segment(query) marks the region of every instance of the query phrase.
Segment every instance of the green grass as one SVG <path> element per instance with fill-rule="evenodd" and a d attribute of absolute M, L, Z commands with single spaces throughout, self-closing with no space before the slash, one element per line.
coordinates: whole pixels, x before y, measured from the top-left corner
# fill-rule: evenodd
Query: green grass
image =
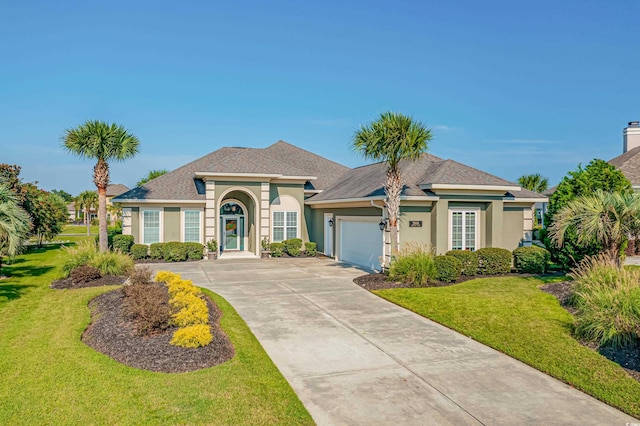
<path fill-rule="evenodd" d="M 621 367 L 582 345 L 572 337 L 573 321 L 572 316 L 560 306 L 556 298 L 539 290 L 538 286 L 544 284 L 543 280 L 533 278 L 505 277 L 471 280 L 454 286 L 434 288 L 380 290 L 374 293 L 392 302 L 462 333 L 528 364 L 636 417 L 640 417 L 640 383 L 629 376 Z"/>
<path fill-rule="evenodd" d="M 60 235 L 71 234 L 77 234 L 86 235 L 87 229 L 86 225 L 65 225 Z M 99 231 L 99 227 L 96 225 L 92 225 L 94 226 L 90 226 L 90 231 L 91 235 L 97 235 Z"/>
<path fill-rule="evenodd" d="M 222 365 L 190 373 L 171 374 L 147 372 L 122 365 L 85 345 L 80 339 L 90 320 L 87 304 L 92 298 L 115 287 L 72 290 L 50 290 L 47 285 L 60 274 L 61 252 L 55 245 L 18 256 L 5 272 L 13 277 L 0 281 L 0 398 L 0 424 L 298 424 L 313 424 L 311 418 L 288 384 L 273 364 L 241 318 L 223 298 L 204 290 L 219 306 L 223 313 L 221 324 L 235 346 L 237 356 Z"/>

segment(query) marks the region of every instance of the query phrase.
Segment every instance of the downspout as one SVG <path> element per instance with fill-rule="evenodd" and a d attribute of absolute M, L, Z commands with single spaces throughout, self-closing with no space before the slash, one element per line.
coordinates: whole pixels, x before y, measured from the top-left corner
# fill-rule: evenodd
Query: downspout
<path fill-rule="evenodd" d="M 385 268 L 388 267 L 390 259 L 390 243 L 387 242 L 388 238 L 388 230 L 385 229 L 383 236 L 384 236 L 383 241 L 383 258 L 381 263 L 382 271 L 384 273 Z M 385 207 L 375 204 L 375 200 L 369 200 L 372 207 L 378 208 L 382 210 L 382 219 L 386 219 L 385 211 Z"/>

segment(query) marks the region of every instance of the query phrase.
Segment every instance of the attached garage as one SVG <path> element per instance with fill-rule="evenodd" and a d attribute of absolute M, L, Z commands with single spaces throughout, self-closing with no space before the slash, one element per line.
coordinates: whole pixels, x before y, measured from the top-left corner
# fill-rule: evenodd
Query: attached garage
<path fill-rule="evenodd" d="M 337 216 L 338 225 L 337 246 L 337 259 L 341 261 L 352 263 L 356 265 L 376 270 L 381 270 L 381 265 L 380 260 L 383 254 L 383 236 L 378 224 L 380 220 L 378 217 L 343 217 Z"/>

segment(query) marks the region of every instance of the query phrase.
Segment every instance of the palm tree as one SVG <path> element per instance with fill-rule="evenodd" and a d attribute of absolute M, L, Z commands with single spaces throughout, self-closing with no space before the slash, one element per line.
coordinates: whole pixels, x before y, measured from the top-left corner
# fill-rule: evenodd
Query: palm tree
<path fill-rule="evenodd" d="M 428 149 L 428 143 L 432 138 L 431 130 L 422 123 L 414 120 L 410 117 L 398 113 L 386 112 L 381 114 L 377 120 L 365 126 L 361 126 L 354 136 L 352 148 L 366 158 L 375 161 L 383 161 L 387 163 L 386 179 L 384 186 L 386 197 L 385 202 L 388 214 L 391 243 L 391 254 L 395 255 L 399 250 L 398 231 L 398 222 L 400 203 L 400 197 L 402 188 L 401 173 L 399 166 L 400 161 L 404 159 L 414 161 Z"/>
<path fill-rule="evenodd" d="M 22 243 L 27 237 L 31 228 L 31 222 L 29 214 L 21 208 L 17 196 L 3 183 L 0 187 L 0 270 L 2 265 L 2 257 L 15 255 Z"/>
<path fill-rule="evenodd" d="M 593 193 L 581 196 L 576 198 L 560 209 L 554 216 L 554 221 L 549 230 L 549 235 L 560 247 L 563 243 L 565 236 L 570 230 L 576 232 L 578 244 L 586 243 L 595 240 L 603 246 L 603 251 L 609 252 L 620 261 L 620 254 L 623 244 L 632 236 L 637 236 L 640 231 L 640 193 L 632 193 L 628 194 L 616 192 L 611 193 L 597 190 Z"/>
<path fill-rule="evenodd" d="M 84 191 L 77 196 L 76 207 L 80 209 L 84 212 L 84 222 L 87 227 L 87 235 L 90 235 L 91 215 L 91 211 L 94 211 L 98 205 L 98 194 L 94 191 L 86 190 L 88 191 Z"/>
<path fill-rule="evenodd" d="M 74 129 L 68 129 L 65 134 L 63 144 L 69 152 L 78 156 L 97 160 L 94 170 L 93 180 L 98 190 L 99 206 L 98 210 L 99 228 L 99 243 L 100 251 L 108 251 L 106 207 L 106 189 L 109 183 L 109 166 L 108 162 L 112 160 L 121 161 L 134 156 L 138 153 L 139 139 L 123 127 L 115 124 L 110 124 L 100 121 L 88 121 Z"/>
<path fill-rule="evenodd" d="M 147 175 L 139 180 L 136 184 L 136 186 L 141 186 L 150 181 L 154 179 L 167 173 L 168 173 L 168 169 L 153 169 L 155 170 L 150 170 Z"/>
<path fill-rule="evenodd" d="M 537 173 L 535 174 L 524 175 L 519 177 L 517 181 L 520 186 L 524 188 L 538 193 L 542 193 L 548 189 L 548 178 L 544 177 Z"/>

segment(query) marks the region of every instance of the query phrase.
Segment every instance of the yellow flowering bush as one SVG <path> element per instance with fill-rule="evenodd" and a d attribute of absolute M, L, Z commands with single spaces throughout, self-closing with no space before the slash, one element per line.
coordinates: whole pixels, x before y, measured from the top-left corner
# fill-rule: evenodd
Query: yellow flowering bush
<path fill-rule="evenodd" d="M 162 282 L 167 284 L 175 280 L 181 280 L 181 276 L 178 274 L 168 271 L 160 271 L 156 274 L 155 278 L 155 282 Z"/>
<path fill-rule="evenodd" d="M 196 348 L 208 345 L 213 339 L 209 325 L 199 324 L 178 329 L 175 333 L 170 343 L 173 345 L 188 348 Z"/>

